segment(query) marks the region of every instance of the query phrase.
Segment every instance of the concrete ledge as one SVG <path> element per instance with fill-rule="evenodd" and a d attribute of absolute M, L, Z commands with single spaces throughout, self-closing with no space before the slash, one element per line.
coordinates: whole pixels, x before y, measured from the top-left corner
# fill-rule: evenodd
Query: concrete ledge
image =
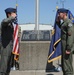
<path fill-rule="evenodd" d="M 20 54 L 19 61 L 20 71 L 31 70 L 45 70 L 46 69 L 47 61 L 48 54 L 49 50 L 50 41 L 26 41 L 22 42 L 21 40 L 20 47 Z M 50 65 L 49 69 L 51 67 L 51 63 Z"/>

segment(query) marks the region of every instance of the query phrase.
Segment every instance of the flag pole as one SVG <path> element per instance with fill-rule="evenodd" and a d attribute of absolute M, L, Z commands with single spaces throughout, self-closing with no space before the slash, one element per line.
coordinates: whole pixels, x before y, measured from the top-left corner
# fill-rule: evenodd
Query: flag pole
<path fill-rule="evenodd" d="M 62 8 L 64 8 L 64 6 L 65 0 L 61 0 Z"/>
<path fill-rule="evenodd" d="M 37 38 L 39 41 L 39 0 L 36 0 L 36 9 L 35 13 L 36 11 L 35 20 L 35 29 L 37 32 Z"/>
<path fill-rule="evenodd" d="M 12 66 L 11 70 L 16 70 L 16 63 L 15 56 L 16 58 L 15 54 L 13 55 L 12 56 L 13 61 L 12 59 L 13 63 L 13 68 Z M 16 15 L 17 13 L 17 9 L 18 3 L 17 5 L 17 0 L 16 1 Z"/>
<path fill-rule="evenodd" d="M 17 11 L 18 3 L 17 5 L 17 0 L 16 1 L 16 11 Z M 17 14 L 17 12 L 15 13 Z"/>
<path fill-rule="evenodd" d="M 58 67 L 56 68 L 54 69 L 59 72 L 59 71 L 63 70 L 61 68 L 59 58 L 58 60 L 58 65 L 57 63 Z M 56 6 L 56 10 L 60 9 L 58 8 L 60 7 Z"/>

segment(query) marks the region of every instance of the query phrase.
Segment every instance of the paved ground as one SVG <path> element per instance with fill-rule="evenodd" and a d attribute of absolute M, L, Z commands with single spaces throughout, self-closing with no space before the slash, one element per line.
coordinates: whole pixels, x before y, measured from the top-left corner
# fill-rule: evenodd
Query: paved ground
<path fill-rule="evenodd" d="M 62 71 L 60 72 L 47 72 L 47 73 L 43 70 L 36 71 L 34 70 L 30 70 L 28 71 L 11 71 L 10 75 L 62 75 Z"/>

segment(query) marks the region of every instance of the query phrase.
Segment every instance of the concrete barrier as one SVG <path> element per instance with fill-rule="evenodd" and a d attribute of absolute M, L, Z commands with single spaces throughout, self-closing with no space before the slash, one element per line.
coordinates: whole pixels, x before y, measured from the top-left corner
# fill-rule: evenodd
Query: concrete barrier
<path fill-rule="evenodd" d="M 20 71 L 29 70 L 45 70 L 47 65 L 47 60 L 49 49 L 50 41 L 21 41 L 20 44 L 20 52 L 19 61 Z M 48 64 L 50 65 L 49 69 L 50 67 L 51 69 L 51 65 L 52 63 Z"/>

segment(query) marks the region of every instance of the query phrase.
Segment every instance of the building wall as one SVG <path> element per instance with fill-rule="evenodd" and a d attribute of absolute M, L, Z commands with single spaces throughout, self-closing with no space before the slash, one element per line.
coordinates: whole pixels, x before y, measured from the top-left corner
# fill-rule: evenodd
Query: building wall
<path fill-rule="evenodd" d="M 36 28 L 35 29 L 35 24 L 19 24 L 20 28 L 21 26 L 21 31 L 26 30 L 35 30 Z M 52 30 L 53 29 L 52 25 L 49 25 L 45 24 L 47 25 L 41 24 L 39 26 L 39 30 Z"/>

